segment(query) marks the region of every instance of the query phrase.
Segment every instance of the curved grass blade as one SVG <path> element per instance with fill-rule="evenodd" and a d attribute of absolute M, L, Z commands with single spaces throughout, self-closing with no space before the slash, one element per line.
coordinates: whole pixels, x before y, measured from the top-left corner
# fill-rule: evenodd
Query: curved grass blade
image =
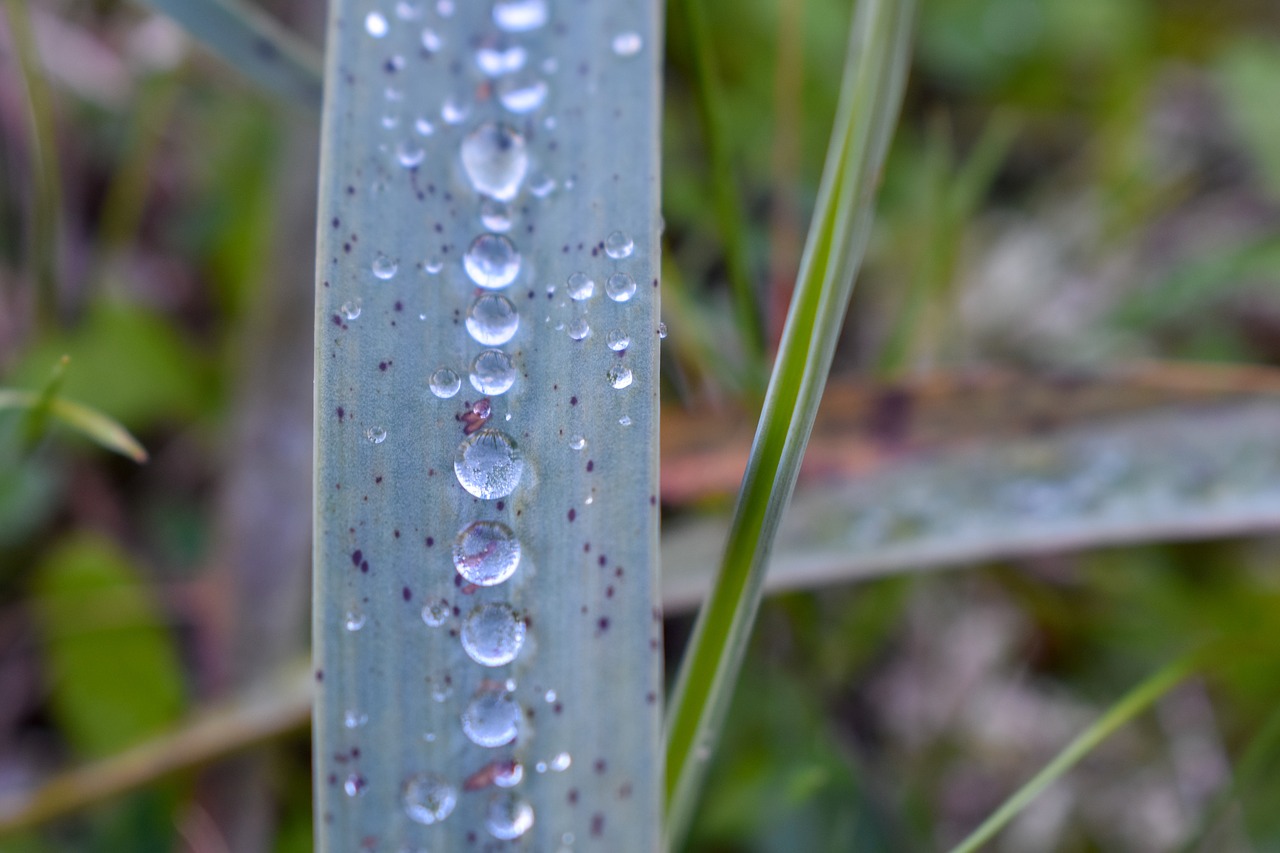
<path fill-rule="evenodd" d="M 139 0 L 157 11 L 172 18 L 205 46 L 258 85 L 291 103 L 312 110 L 319 110 L 322 102 L 322 59 L 316 50 L 257 8 L 234 0 Z"/>
<path fill-rule="evenodd" d="M 56 397 L 42 404 L 41 395 L 31 392 L 0 388 L 0 412 L 6 409 L 34 411 L 46 405 L 49 417 L 60 421 L 99 446 L 120 454 L 140 463 L 148 461 L 148 454 L 142 444 L 120 424 L 107 416 L 87 406 Z"/>
<path fill-rule="evenodd" d="M 317 295 L 314 644 L 318 683 L 315 717 L 316 838 L 319 850 L 387 849 L 468 850 L 511 837 L 532 850 L 557 850 L 566 834 L 603 851 L 651 851 L 659 845 L 661 623 L 656 599 L 657 485 L 658 6 L 654 3 L 522 0 L 428 5 L 342 0 L 331 7 L 322 154 Z"/>
<path fill-rule="evenodd" d="M 1046 766 L 1007 800 L 1004 804 L 965 839 L 952 849 L 951 853 L 972 853 L 992 838 L 1024 809 L 1051 784 L 1114 732 L 1150 706 L 1194 671 L 1194 656 L 1187 656 L 1165 666 L 1136 686 L 1092 725 L 1071 742 Z"/>
<path fill-rule="evenodd" d="M 910 1 L 864 0 L 855 11 L 848 62 L 828 159 L 796 289 L 716 584 L 699 617 L 681 668 L 667 720 L 667 839 L 670 847 L 682 837 L 698 795 L 709 751 L 725 714 L 760 598 L 764 573 L 774 535 L 792 491 L 869 232 L 875 184 L 897 114 L 906 73 L 913 5 Z"/>

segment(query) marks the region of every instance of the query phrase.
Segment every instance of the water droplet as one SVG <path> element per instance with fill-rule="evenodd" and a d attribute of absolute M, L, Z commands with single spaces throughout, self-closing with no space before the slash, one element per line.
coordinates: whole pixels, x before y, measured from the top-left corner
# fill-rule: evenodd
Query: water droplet
<path fill-rule="evenodd" d="M 516 379 L 516 371 L 509 356 L 504 352 L 492 349 L 481 352 L 473 362 L 470 377 L 471 384 L 478 392 L 491 396 L 501 395 L 510 389 Z"/>
<path fill-rule="evenodd" d="M 437 398 L 448 399 L 457 394 L 461 386 L 461 380 L 455 372 L 446 367 L 441 367 L 432 374 L 429 381 L 430 390 Z"/>
<path fill-rule="evenodd" d="M 375 11 L 369 13 L 365 19 L 365 27 L 367 32 L 375 38 L 382 38 L 388 33 L 388 23 L 385 17 L 380 13 Z"/>
<path fill-rule="evenodd" d="M 522 115 L 538 109 L 544 102 L 548 93 L 548 85 L 540 79 L 526 80 L 517 80 L 509 78 L 498 85 L 498 93 L 499 99 L 504 108 L 513 113 Z"/>
<path fill-rule="evenodd" d="M 381 280 L 389 280 L 395 276 L 398 270 L 398 263 L 382 254 L 379 254 L 372 263 L 371 268 L 374 275 Z"/>
<path fill-rule="evenodd" d="M 439 15 L 444 18 L 452 17 L 455 11 L 455 5 L 454 0 L 437 0 L 436 8 Z"/>
<path fill-rule="evenodd" d="M 464 734 L 477 745 L 490 748 L 504 745 L 516 739 L 521 711 L 509 691 L 497 686 L 482 686 L 472 698 L 461 718 Z"/>
<path fill-rule="evenodd" d="M 442 600 L 427 604 L 421 611 L 421 616 L 425 624 L 431 627 L 438 627 L 444 624 L 448 619 L 450 612 L 447 602 Z"/>
<path fill-rule="evenodd" d="M 393 114 L 386 114 L 381 119 L 381 124 L 383 128 L 390 130 L 395 129 L 399 124 L 400 118 Z"/>
<path fill-rule="evenodd" d="M 423 48 L 427 53 L 432 54 L 438 52 L 443 45 L 443 41 L 437 32 L 430 28 L 424 28 L 421 33 L 421 43 Z"/>
<path fill-rule="evenodd" d="M 515 197 L 528 169 L 528 154 L 524 137 L 508 125 L 488 121 L 474 129 L 461 143 L 461 157 L 464 169 L 474 189 L 482 194 L 507 202 Z"/>
<path fill-rule="evenodd" d="M 462 627 L 461 642 L 464 650 L 473 660 L 482 665 L 492 667 L 504 665 L 515 659 L 523 644 L 526 632 L 525 623 L 508 604 L 500 603 L 488 603 L 477 607 L 468 615 Z"/>
<path fill-rule="evenodd" d="M 390 102 L 398 102 L 402 101 L 404 97 L 403 93 L 400 89 L 393 87 L 386 87 L 384 90 L 384 99 Z"/>
<path fill-rule="evenodd" d="M 556 184 L 554 180 L 545 174 L 541 174 L 534 177 L 531 182 L 530 191 L 536 198 L 546 198 L 555 190 Z"/>
<path fill-rule="evenodd" d="M 542 774 L 546 773 L 548 768 L 546 762 L 540 761 L 534 765 L 535 772 Z"/>
<path fill-rule="evenodd" d="M 666 323 L 661 321 L 658 325 L 657 330 L 658 337 L 661 339 L 665 339 L 668 333 Z"/>
<path fill-rule="evenodd" d="M 501 788 L 510 788 L 516 786 L 522 781 L 524 773 L 523 765 L 519 761 L 511 760 L 498 763 L 494 773 L 493 780 L 494 785 Z"/>
<path fill-rule="evenodd" d="M 522 836 L 534 825 L 534 810 L 530 804 L 513 793 L 496 794 L 489 803 L 486 815 L 486 827 L 492 836 L 500 840 L 513 840 Z"/>
<path fill-rule="evenodd" d="M 420 17 L 422 11 L 421 7 L 406 0 L 400 0 L 395 6 L 396 16 L 401 20 L 412 20 Z"/>
<path fill-rule="evenodd" d="M 515 246 L 504 236 L 492 234 L 484 234 L 474 240 L 465 254 L 463 260 L 466 273 L 476 285 L 489 289 L 500 289 L 512 283 L 518 274 L 521 262 L 521 258 Z"/>
<path fill-rule="evenodd" d="M 574 450 L 579 451 L 584 449 L 587 443 L 585 437 L 579 435 L 575 435 L 570 438 L 570 447 Z"/>
<path fill-rule="evenodd" d="M 450 95 L 441 105 L 441 117 L 447 124 L 454 125 L 462 123 L 469 116 L 471 107 L 464 98 Z"/>
<path fill-rule="evenodd" d="M 497 0 L 493 6 L 492 17 L 499 28 L 507 32 L 523 32 L 539 28 L 546 23 L 548 15 L 546 0 Z"/>
<path fill-rule="evenodd" d="M 633 376 L 631 370 L 625 366 L 617 365 L 613 365 L 606 373 L 607 378 L 611 386 L 616 389 L 623 389 L 631 385 L 633 380 Z"/>
<path fill-rule="evenodd" d="M 567 286 L 570 297 L 576 301 L 580 301 L 588 299 L 594 294 L 595 283 L 590 277 L 581 272 L 575 272 L 568 277 L 567 282 Z"/>
<path fill-rule="evenodd" d="M 590 336 L 591 330 L 589 325 L 585 318 L 579 317 L 569 323 L 567 327 L 567 333 L 570 338 L 576 341 L 581 341 Z"/>
<path fill-rule="evenodd" d="M 423 271 L 430 275 L 436 275 L 443 269 L 444 265 L 443 260 L 437 257 L 433 257 L 423 262 Z"/>
<path fill-rule="evenodd" d="M 634 295 L 636 291 L 636 284 L 634 280 L 628 273 L 618 272 L 609 276 L 605 287 L 606 293 L 613 301 L 621 303 L 629 301 Z"/>
<path fill-rule="evenodd" d="M 545 701 L 550 704 L 555 702 L 557 698 L 557 694 L 555 690 L 551 689 L 546 691 L 544 697 Z"/>
<path fill-rule="evenodd" d="M 408 778 L 403 785 L 403 803 L 408 817 L 417 823 L 429 825 L 442 821 L 452 813 L 457 801 L 457 791 L 441 778 L 433 775 L 416 775 Z"/>
<path fill-rule="evenodd" d="M 612 49 L 615 54 L 621 57 L 628 57 L 633 56 L 639 52 L 643 45 L 641 36 L 635 32 L 624 32 L 615 36 L 612 42 Z"/>
<path fill-rule="evenodd" d="M 344 623 L 347 631 L 355 632 L 360 630 L 365 624 L 366 619 L 365 615 L 357 612 L 352 611 L 346 614 Z"/>
<path fill-rule="evenodd" d="M 428 743 L 434 743 L 436 740 L 436 734 L 433 732 L 427 732 L 423 734 L 423 740 Z"/>
<path fill-rule="evenodd" d="M 344 782 L 344 791 L 348 797 L 355 797 L 363 794 L 367 786 L 366 780 L 358 774 L 350 774 Z"/>
<path fill-rule="evenodd" d="M 516 333 L 519 323 L 519 316 L 513 304 L 503 296 L 492 294 L 485 294 L 478 298 L 470 308 L 465 322 L 467 330 L 478 343 L 487 346 L 497 346 L 507 343 Z"/>
<path fill-rule="evenodd" d="M 527 59 L 527 52 L 522 46 L 490 45 L 482 45 L 476 52 L 476 62 L 482 73 L 490 77 L 496 77 L 515 72 L 519 70 L 524 66 Z"/>
<path fill-rule="evenodd" d="M 486 196 L 481 205 L 480 215 L 481 223 L 489 232 L 503 233 L 509 231 L 512 225 L 512 210 L 510 204 Z"/>
<path fill-rule="evenodd" d="M 417 118 L 414 123 L 414 128 L 415 132 L 422 136 L 431 136 L 434 132 L 434 126 L 426 118 Z"/>
<path fill-rule="evenodd" d="M 520 561 L 521 547 L 510 528 L 500 522 L 478 521 L 468 525 L 458 534 L 453 547 L 453 562 L 460 575 L 469 582 L 481 586 L 494 586 L 507 580 L 515 573 Z"/>
<path fill-rule="evenodd" d="M 376 444 L 380 444 L 384 442 L 387 436 L 386 430 L 381 427 L 374 426 L 366 429 L 365 434 L 366 439 L 371 443 Z"/>
<path fill-rule="evenodd" d="M 344 715 L 344 726 L 348 729 L 353 729 L 361 727 L 368 723 L 368 715 L 354 710 L 347 710 Z"/>
<path fill-rule="evenodd" d="M 549 765 L 551 770 L 557 772 L 562 772 L 570 767 L 572 762 L 570 754 L 566 752 L 561 752 L 553 758 Z"/>
<path fill-rule="evenodd" d="M 634 250 L 634 242 L 628 235 L 621 231 L 614 231 L 605 239 L 605 252 L 611 259 L 624 259 L 631 256 Z"/>
<path fill-rule="evenodd" d="M 432 699 L 438 703 L 442 703 L 448 700 L 453 694 L 453 689 L 452 684 L 448 681 L 443 679 L 432 687 Z"/>
<path fill-rule="evenodd" d="M 358 319 L 362 311 L 362 302 L 360 298 L 356 298 L 344 303 L 340 308 L 340 313 L 345 320 L 352 321 Z"/>
<path fill-rule="evenodd" d="M 400 165 L 405 168 L 415 168 L 421 164 L 425 158 L 425 149 L 421 146 L 413 142 L 402 142 L 397 146 L 396 157 Z"/>
<path fill-rule="evenodd" d="M 524 467 L 523 460 L 511 439 L 498 430 L 481 429 L 463 441 L 455 456 L 454 468 L 459 481 L 468 492 L 477 497 L 487 500 L 502 498 L 512 493 L 518 483 Z"/>
<path fill-rule="evenodd" d="M 632 424 L 632 420 L 629 416 L 625 416 L 625 415 L 619 418 L 618 423 L 623 426 L 629 426 Z"/>
<path fill-rule="evenodd" d="M 614 329 L 609 332 L 606 339 L 608 347 L 615 352 L 625 351 L 630 346 L 630 339 L 626 332 L 620 329 Z"/>

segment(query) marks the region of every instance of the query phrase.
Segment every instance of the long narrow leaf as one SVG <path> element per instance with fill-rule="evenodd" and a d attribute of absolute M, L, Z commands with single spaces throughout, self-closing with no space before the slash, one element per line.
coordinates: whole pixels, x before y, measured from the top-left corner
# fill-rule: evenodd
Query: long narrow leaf
<path fill-rule="evenodd" d="M 875 184 L 899 106 L 906 71 L 913 2 L 864 0 L 856 11 L 840 105 L 822 185 L 797 286 L 716 585 L 701 612 L 675 689 L 667 725 L 667 836 L 670 844 L 681 839 L 698 794 L 708 753 L 726 710 L 761 595 L 763 577 L 774 535 L 791 494 L 868 235 Z"/>

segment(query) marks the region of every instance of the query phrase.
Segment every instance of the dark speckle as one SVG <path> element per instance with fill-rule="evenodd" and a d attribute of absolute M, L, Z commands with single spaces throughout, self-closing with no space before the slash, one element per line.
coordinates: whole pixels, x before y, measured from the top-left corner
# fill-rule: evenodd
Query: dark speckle
<path fill-rule="evenodd" d="M 403 600 L 407 602 L 412 600 L 412 594 L 411 590 L 408 586 L 404 586 L 402 590 L 402 596 Z"/>
<path fill-rule="evenodd" d="M 596 760 L 594 763 L 594 771 L 598 774 L 602 774 L 606 772 L 607 768 L 607 764 L 605 760 L 601 758 Z"/>
<path fill-rule="evenodd" d="M 339 405 L 336 409 L 336 414 L 340 422 L 344 419 L 345 415 L 345 408 Z"/>
<path fill-rule="evenodd" d="M 358 549 L 352 553 L 351 557 L 353 565 L 359 566 L 363 559 L 362 550 Z"/>
<path fill-rule="evenodd" d="M 382 483 L 383 477 L 379 475 L 379 476 L 375 477 L 375 483 L 380 485 L 381 481 Z"/>
<path fill-rule="evenodd" d="M 598 565 L 601 567 L 605 567 L 607 563 L 607 556 L 603 554 L 598 558 Z"/>
<path fill-rule="evenodd" d="M 576 406 L 578 402 L 578 400 L 576 396 L 571 396 L 570 401 L 571 406 Z"/>
<path fill-rule="evenodd" d="M 360 568 L 362 573 L 369 573 L 369 564 L 367 560 L 361 562 Z"/>
<path fill-rule="evenodd" d="M 576 517 L 576 511 L 573 507 L 568 510 L 567 517 L 569 522 L 573 522 Z"/>
<path fill-rule="evenodd" d="M 570 789 L 567 794 L 567 801 L 572 805 L 576 805 L 579 799 L 579 793 L 577 789 Z"/>
<path fill-rule="evenodd" d="M 628 799 L 632 793 L 632 784 L 628 782 L 620 786 L 618 793 L 619 799 Z"/>
<path fill-rule="evenodd" d="M 592 472 L 594 469 L 594 460 L 588 460 L 586 467 L 586 472 Z"/>
<path fill-rule="evenodd" d="M 388 362 L 382 360 L 378 366 L 380 371 L 385 372 L 388 368 Z"/>
<path fill-rule="evenodd" d="M 323 669 L 317 669 L 315 672 L 315 680 L 318 682 L 322 682 L 324 679 L 324 673 Z"/>
<path fill-rule="evenodd" d="M 430 536 L 425 538 L 425 543 L 427 547 L 433 547 L 434 543 L 434 538 Z"/>
<path fill-rule="evenodd" d="M 609 617 L 600 617 L 597 623 L 599 633 L 602 633 L 608 630 L 610 623 Z"/>
<path fill-rule="evenodd" d="M 593 837 L 600 837 L 603 833 L 605 819 L 603 813 L 597 813 L 592 816 L 590 831 Z"/>

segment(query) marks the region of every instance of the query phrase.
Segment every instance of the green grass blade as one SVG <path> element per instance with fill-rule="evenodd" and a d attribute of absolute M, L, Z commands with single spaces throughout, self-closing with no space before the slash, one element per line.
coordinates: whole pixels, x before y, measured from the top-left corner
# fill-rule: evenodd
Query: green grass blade
<path fill-rule="evenodd" d="M 651 851 L 660 844 L 661 625 L 656 604 L 657 505 L 658 115 L 659 8 L 655 3 L 539 1 L 431 4 L 406 20 L 391 3 L 342 0 L 331 7 L 322 153 L 317 288 L 314 651 L 318 682 L 314 738 L 318 850 L 351 851 L 374 838 L 380 849 L 472 850 L 494 843 L 504 807 L 534 818 L 518 842 L 533 850 L 557 850 L 566 834 L 603 851 Z M 486 606 L 510 606 L 505 636 L 526 635 L 514 658 L 494 653 L 484 667 L 460 643 L 473 613 Z M 509 441 L 522 459 L 483 467 L 496 492 L 474 498 L 454 471 L 457 456 L 474 441 L 496 453 Z M 506 566 L 507 542 L 464 544 L 456 569 L 453 550 L 459 534 L 477 522 L 506 524 L 521 550 L 513 575 L 478 578 L 478 569 Z M 507 354 L 516 370 L 510 390 L 481 394 L 467 379 L 474 360 L 491 347 Z M 489 230 L 481 246 L 510 241 L 520 255 L 519 270 L 507 285 L 504 264 L 469 272 L 462 256 Z M 508 341 L 502 324 L 466 324 L 480 298 L 509 299 L 520 320 Z M 595 281 L 587 298 L 567 282 L 579 271 Z M 405 795 L 422 797 L 428 781 L 439 798 L 410 809 Z M 511 203 L 482 200 L 479 185 Z"/>
<path fill-rule="evenodd" d="M 794 485 L 869 231 L 875 184 L 896 117 L 906 73 L 913 2 L 866 0 L 856 10 L 840 105 L 823 180 L 793 300 L 716 584 L 700 615 L 677 682 L 667 722 L 667 804 L 669 844 L 681 839 L 698 794 L 709 750 L 726 710 L 761 595 L 763 577 L 773 539 Z"/>
<path fill-rule="evenodd" d="M 256 7 L 233 0 L 139 0 L 157 11 L 172 18 L 206 47 L 258 85 L 289 102 L 311 110 L 319 110 L 322 100 L 322 59 L 316 50 Z"/>
<path fill-rule="evenodd" d="M 952 849 L 951 853 L 972 853 L 992 838 L 1049 786 L 1114 732 L 1149 707 L 1162 696 L 1191 674 L 1194 669 L 1194 657 L 1188 656 L 1169 664 L 1146 679 L 1123 697 L 1098 720 L 1070 743 L 1047 765 L 1015 793 L 994 813 L 963 841 Z"/>
<path fill-rule="evenodd" d="M 33 412 L 42 406 L 47 406 L 48 417 L 61 422 L 103 448 L 120 454 L 140 463 L 147 461 L 149 455 L 141 443 L 118 422 L 96 410 L 78 403 L 55 397 L 43 403 L 38 393 L 8 389 L 0 389 L 0 411 L 7 409 Z"/>

